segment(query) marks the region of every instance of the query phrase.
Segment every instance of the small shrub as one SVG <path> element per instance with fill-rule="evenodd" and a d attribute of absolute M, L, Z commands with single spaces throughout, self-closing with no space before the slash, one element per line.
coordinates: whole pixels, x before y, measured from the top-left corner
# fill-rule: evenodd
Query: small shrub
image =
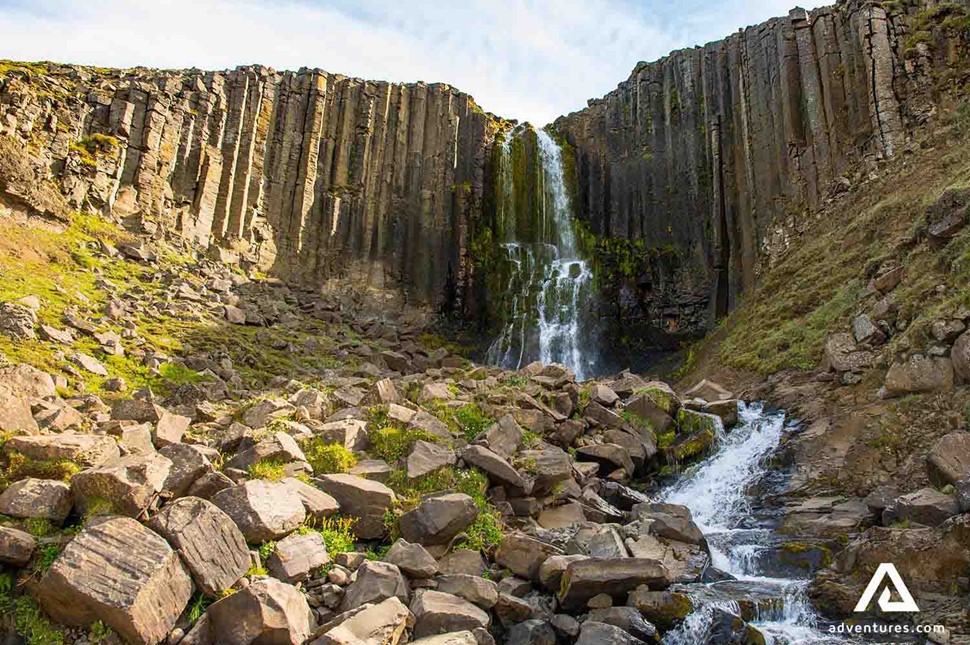
<path fill-rule="evenodd" d="M 250 478 L 272 481 L 279 481 L 286 476 L 285 464 L 278 459 L 270 458 L 262 459 L 254 463 L 249 467 L 248 472 Z"/>
<path fill-rule="evenodd" d="M 261 562 L 265 563 L 272 555 L 276 549 L 276 542 L 271 540 L 263 543 L 258 547 L 258 552 Z"/>
<path fill-rule="evenodd" d="M 323 438 L 317 437 L 303 444 L 303 451 L 315 474 L 329 474 L 346 473 L 357 463 L 357 459 L 353 452 L 338 443 L 326 443 Z"/>
<path fill-rule="evenodd" d="M 35 600 L 28 596 L 21 596 L 14 604 L 14 626 L 17 633 L 26 641 L 27 645 L 62 645 L 64 641 L 64 634 L 51 623 Z"/>
<path fill-rule="evenodd" d="M 522 375 L 514 374 L 507 377 L 503 380 L 503 384 L 509 387 L 516 388 L 520 388 L 525 387 L 528 383 L 528 379 Z"/>
<path fill-rule="evenodd" d="M 389 426 L 373 430 L 368 434 L 375 455 L 390 464 L 394 464 L 407 455 L 415 442 L 419 440 L 432 441 L 436 440 L 435 436 L 425 431 L 410 428 L 406 429 L 394 426 Z"/>
<path fill-rule="evenodd" d="M 55 544 L 48 544 L 37 548 L 34 557 L 34 568 L 38 571 L 45 572 L 49 569 L 60 554 L 61 551 L 59 546 Z"/>
<path fill-rule="evenodd" d="M 322 536 L 326 545 L 328 553 L 332 555 L 338 553 L 351 552 L 355 550 L 355 537 L 351 531 L 351 528 L 356 520 L 353 518 L 331 517 L 323 520 L 319 526 L 315 528 Z"/>
<path fill-rule="evenodd" d="M 93 623 L 89 632 L 88 637 L 89 641 L 93 643 L 98 644 L 105 642 L 113 635 L 113 630 L 100 620 Z"/>
<path fill-rule="evenodd" d="M 460 428 L 461 433 L 469 440 L 471 440 L 494 423 L 494 419 L 486 415 L 477 404 L 470 404 L 459 408 L 454 413 L 454 418 Z"/>
<path fill-rule="evenodd" d="M 46 537 L 52 535 L 57 532 L 57 528 L 53 525 L 51 521 L 45 518 L 28 518 L 24 520 L 24 528 L 27 532 L 36 537 Z"/>
<path fill-rule="evenodd" d="M 533 431 L 528 429 L 524 429 L 522 436 L 522 443 L 525 447 L 530 448 L 535 446 L 540 443 L 542 439 L 542 435 Z"/>

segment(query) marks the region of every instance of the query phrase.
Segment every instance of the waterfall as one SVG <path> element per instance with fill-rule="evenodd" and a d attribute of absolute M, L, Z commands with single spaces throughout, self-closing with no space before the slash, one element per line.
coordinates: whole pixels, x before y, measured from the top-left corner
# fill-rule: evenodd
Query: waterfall
<path fill-rule="evenodd" d="M 487 351 L 486 361 L 510 369 L 517 369 L 533 361 L 564 364 L 574 372 L 579 381 L 590 376 L 595 358 L 584 342 L 587 334 L 583 320 L 592 286 L 592 272 L 580 255 L 573 226 L 573 207 L 567 187 L 561 148 L 549 133 L 526 125 L 509 132 L 501 142 L 499 167 L 500 189 L 497 199 L 499 241 L 506 266 L 505 294 L 508 299 L 503 329 Z M 535 133 L 535 178 L 519 175 L 513 171 L 513 144 L 516 138 Z M 523 182 L 535 181 L 533 199 L 521 204 L 517 199 Z"/>
<path fill-rule="evenodd" d="M 817 616 L 807 596 L 808 580 L 778 578 L 765 575 L 761 568 L 762 556 L 779 546 L 777 536 L 755 518 L 754 500 L 748 494 L 749 488 L 760 481 L 767 473 L 766 459 L 779 443 L 784 429 L 785 415 L 781 412 L 766 412 L 760 404 L 740 405 L 740 424 L 722 439 L 718 452 L 697 466 L 663 494 L 664 501 L 689 507 L 696 523 L 708 540 L 713 566 L 734 576 L 744 588 L 766 599 L 764 608 L 752 624 L 764 634 L 768 643 L 776 645 L 825 645 L 845 642 L 819 629 Z M 695 611 L 677 628 L 665 636 L 664 645 L 692 645 L 705 642 L 717 608 L 737 613 L 736 602 L 717 588 L 721 583 L 706 586 L 700 585 L 688 591 L 695 603 Z"/>

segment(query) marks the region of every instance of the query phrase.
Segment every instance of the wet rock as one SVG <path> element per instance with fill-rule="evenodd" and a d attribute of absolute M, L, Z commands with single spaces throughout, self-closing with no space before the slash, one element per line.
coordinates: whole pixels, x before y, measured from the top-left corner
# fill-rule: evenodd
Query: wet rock
<path fill-rule="evenodd" d="M 954 484 L 970 475 L 970 432 L 959 431 L 944 436 L 932 447 L 927 457 L 927 470 L 930 480 L 935 486 L 942 487 L 948 484 Z"/>
<path fill-rule="evenodd" d="M 620 606 L 603 609 L 597 609 L 590 612 L 588 620 L 611 625 L 618 627 L 630 635 L 647 642 L 653 642 L 657 640 L 658 634 L 656 627 L 646 620 L 636 607 Z"/>
<path fill-rule="evenodd" d="M 437 585 L 436 590 L 459 596 L 485 610 L 492 608 L 498 600 L 498 590 L 496 584 L 477 575 L 456 574 L 437 576 L 434 580 Z"/>
<path fill-rule="evenodd" d="M 413 636 L 418 638 L 451 632 L 481 628 L 487 628 L 490 622 L 488 614 L 471 603 L 455 595 L 429 590 L 417 593 L 410 607 L 415 617 Z"/>
<path fill-rule="evenodd" d="M 27 478 L 11 484 L 0 496 L 0 514 L 17 518 L 43 518 L 60 525 L 71 511 L 73 504 L 70 486 L 61 481 Z"/>
<path fill-rule="evenodd" d="M 361 539 L 372 539 L 382 537 L 384 533 L 384 514 L 397 501 L 393 491 L 381 483 L 347 474 L 323 475 L 315 481 L 320 488 L 337 500 L 342 513 L 348 516 L 359 518 L 352 528 L 353 532 Z"/>
<path fill-rule="evenodd" d="M 438 571 L 438 564 L 422 545 L 408 542 L 402 538 L 394 543 L 385 555 L 383 560 L 398 567 L 403 572 L 411 578 L 425 579 L 436 575 Z"/>
<path fill-rule="evenodd" d="M 277 542 L 275 552 L 266 560 L 266 567 L 270 574 L 280 580 L 291 584 L 307 580 L 313 570 L 320 568 L 330 562 L 330 558 L 322 536 L 318 531 L 310 531 L 305 533 L 293 533 Z"/>
<path fill-rule="evenodd" d="M 396 645 L 401 641 L 407 627 L 413 624 L 413 616 L 405 604 L 398 597 L 391 597 L 379 603 L 368 606 L 331 629 L 314 641 L 312 645 Z"/>
<path fill-rule="evenodd" d="M 636 608 L 645 619 L 663 631 L 668 631 L 672 629 L 694 611 L 692 602 L 686 593 L 667 591 L 652 591 L 648 585 L 638 587 L 629 594 L 626 604 L 631 607 Z"/>
<path fill-rule="evenodd" d="M 294 587 L 272 578 L 259 578 L 246 587 L 211 605 L 207 611 L 214 642 L 223 642 L 235 645 L 257 645 L 263 643 L 272 643 L 278 645 L 302 645 L 312 634 L 315 624 L 315 619 L 303 594 Z"/>
<path fill-rule="evenodd" d="M 904 362 L 897 362 L 892 365 L 887 373 L 884 385 L 884 389 L 887 396 L 898 396 L 915 393 L 938 392 L 947 392 L 952 391 L 954 384 L 954 375 L 953 366 L 949 358 L 931 357 L 916 354 L 911 356 Z"/>
<path fill-rule="evenodd" d="M 347 587 L 338 611 L 344 611 L 370 603 L 380 602 L 388 598 L 395 597 L 406 603 L 410 598 L 410 592 L 406 581 L 398 568 L 394 565 L 386 562 L 372 561 L 366 561 L 356 570 L 355 577 L 352 583 Z"/>
<path fill-rule="evenodd" d="M 539 569 L 548 557 L 554 555 L 564 555 L 562 551 L 554 546 L 523 534 L 515 532 L 505 535 L 495 554 L 495 562 L 516 574 L 530 580 L 538 580 Z"/>
<path fill-rule="evenodd" d="M 702 412 L 716 416 L 721 419 L 723 426 L 727 428 L 731 427 L 737 424 L 739 419 L 738 403 L 738 399 L 728 399 L 709 403 L 702 408 Z"/>
<path fill-rule="evenodd" d="M 23 567 L 30 563 L 37 544 L 36 539 L 28 533 L 11 527 L 0 526 L 0 563 L 17 567 Z"/>
<path fill-rule="evenodd" d="M 211 501 L 229 516 L 239 528 L 248 542 L 255 544 L 284 537 L 298 528 L 303 522 L 306 516 L 305 509 L 299 496 L 287 484 L 256 480 L 252 480 L 216 493 Z"/>
<path fill-rule="evenodd" d="M 56 621 L 68 625 L 86 628 L 99 619 L 128 642 L 146 645 L 153 645 L 165 638 L 191 597 L 192 582 L 179 557 L 162 538 L 133 519 L 120 517 L 107 517 L 89 521 L 85 528 L 70 542 L 41 580 L 34 592 L 46 612 Z"/>
<path fill-rule="evenodd" d="M 211 596 L 216 596 L 236 583 L 247 571 L 251 563 L 249 552 L 243 535 L 229 516 L 213 504 L 200 498 L 186 497 L 167 504 L 149 523 L 149 527 L 167 540 L 178 553 L 202 593 Z"/>
<path fill-rule="evenodd" d="M 76 474 L 71 480 L 71 488 L 78 511 L 84 513 L 93 505 L 103 502 L 108 502 L 114 511 L 136 518 L 146 511 L 161 491 L 172 467 L 172 463 L 168 458 L 156 453 L 132 454 L 109 462 L 99 467 L 89 469 Z"/>
<path fill-rule="evenodd" d="M 608 594 L 617 602 L 625 601 L 628 593 L 641 585 L 647 585 L 651 588 L 663 588 L 671 583 L 666 568 L 656 560 L 639 558 L 606 559 L 590 558 L 569 563 L 564 573 L 560 595 L 560 600 L 564 608 L 576 609 L 584 606 L 589 599 L 600 593 Z"/>
<path fill-rule="evenodd" d="M 426 476 L 446 467 L 454 465 L 456 461 L 455 453 L 451 448 L 427 441 L 420 440 L 415 442 L 411 451 L 407 458 L 407 474 L 409 479 L 416 479 Z"/>
<path fill-rule="evenodd" d="M 901 496 L 889 507 L 884 510 L 882 516 L 883 525 L 889 526 L 896 522 L 907 521 L 928 526 L 937 526 L 960 512 L 959 503 L 955 497 L 942 493 L 932 488 L 926 488 Z"/>

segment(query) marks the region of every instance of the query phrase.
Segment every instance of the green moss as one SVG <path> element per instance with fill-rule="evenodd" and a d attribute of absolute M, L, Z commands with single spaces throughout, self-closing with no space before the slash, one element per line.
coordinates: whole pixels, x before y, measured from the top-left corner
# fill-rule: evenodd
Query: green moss
<path fill-rule="evenodd" d="M 258 552 L 261 562 L 265 564 L 268 559 L 276 552 L 276 542 L 271 540 L 259 544 Z"/>
<path fill-rule="evenodd" d="M 107 642 L 114 634 L 113 630 L 100 620 L 93 622 L 88 634 L 88 640 L 97 645 Z"/>
<path fill-rule="evenodd" d="M 23 521 L 24 528 L 27 532 L 36 537 L 46 537 L 55 534 L 58 530 L 51 521 L 45 518 L 33 517 L 35 518 L 28 518 Z"/>
<path fill-rule="evenodd" d="M 335 443 L 326 443 L 322 437 L 316 437 L 304 443 L 302 447 L 305 455 L 315 474 L 329 474 L 346 473 L 357 463 L 357 459 L 353 452 L 342 445 Z"/>
<path fill-rule="evenodd" d="M 6 480 L 6 485 L 27 478 L 52 479 L 67 482 L 83 468 L 76 463 L 66 459 L 50 460 L 39 460 L 30 458 L 16 451 L 8 451 L 6 458 L 6 466 L 0 477 L 0 481 Z"/>
<path fill-rule="evenodd" d="M 436 441 L 436 436 L 421 430 L 410 428 L 402 428 L 395 426 L 382 427 L 370 431 L 368 436 L 372 447 L 372 451 L 375 455 L 389 464 L 395 464 L 409 454 L 414 443 L 419 440 L 430 441 Z"/>

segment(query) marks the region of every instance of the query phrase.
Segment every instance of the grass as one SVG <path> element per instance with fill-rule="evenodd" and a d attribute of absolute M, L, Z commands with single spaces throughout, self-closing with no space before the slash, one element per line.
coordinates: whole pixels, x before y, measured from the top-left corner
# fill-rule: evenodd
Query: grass
<path fill-rule="evenodd" d="M 308 462 L 313 469 L 314 474 L 329 474 L 346 473 L 357 463 L 357 459 L 353 452 L 344 446 L 337 443 L 326 443 L 322 437 L 316 437 L 304 443 L 302 447 Z"/>
<path fill-rule="evenodd" d="M 486 415 L 479 405 L 475 403 L 470 403 L 459 407 L 449 406 L 440 402 L 429 410 L 449 427 L 452 431 L 460 434 L 470 441 L 494 423 L 494 419 Z"/>
<path fill-rule="evenodd" d="M 194 625 L 202 616 L 210 605 L 214 602 L 214 599 L 208 597 L 200 593 L 196 593 L 190 602 L 187 617 L 190 623 Z"/>
<path fill-rule="evenodd" d="M 20 596 L 13 604 L 14 626 L 16 631 L 25 641 L 27 645 L 62 645 L 64 641 L 64 633 L 53 624 L 43 612 L 38 603 L 32 598 L 28 596 Z"/>
<path fill-rule="evenodd" d="M 319 532 L 323 538 L 328 553 L 332 556 L 338 553 L 352 552 L 356 550 L 355 539 L 352 528 L 356 518 L 334 516 L 323 520 L 318 523 L 310 520 L 299 528 L 297 532 L 304 533 L 311 531 Z"/>
<path fill-rule="evenodd" d="M 910 321 L 908 328 L 893 339 L 897 343 L 906 337 L 914 347 L 928 342 L 929 325 L 935 318 L 953 313 L 958 306 L 970 303 L 970 229 L 965 229 L 941 251 L 931 247 L 925 236 L 925 211 L 946 189 L 970 186 L 970 157 L 966 140 L 942 153 L 938 150 L 908 160 L 879 182 L 847 196 L 791 245 L 790 250 L 765 273 L 758 288 L 720 326 L 724 337 L 716 354 L 722 364 L 764 375 L 786 369 L 805 371 L 817 368 L 822 359 L 826 338 L 832 331 L 848 331 L 851 318 L 865 308 L 860 297 L 869 279 L 885 264 L 901 264 L 905 270 L 904 280 L 892 294 L 902 320 Z M 949 286 L 943 295 L 935 290 L 941 283 Z"/>
<path fill-rule="evenodd" d="M 53 564 L 61 552 L 60 546 L 56 544 L 40 545 L 36 550 L 34 556 L 34 569 L 39 572 L 46 572 Z"/>
<path fill-rule="evenodd" d="M 46 518 L 32 517 L 27 518 L 23 521 L 24 529 L 29 533 L 35 537 L 48 537 L 58 532 L 58 528 L 54 526 L 52 522 Z"/>

